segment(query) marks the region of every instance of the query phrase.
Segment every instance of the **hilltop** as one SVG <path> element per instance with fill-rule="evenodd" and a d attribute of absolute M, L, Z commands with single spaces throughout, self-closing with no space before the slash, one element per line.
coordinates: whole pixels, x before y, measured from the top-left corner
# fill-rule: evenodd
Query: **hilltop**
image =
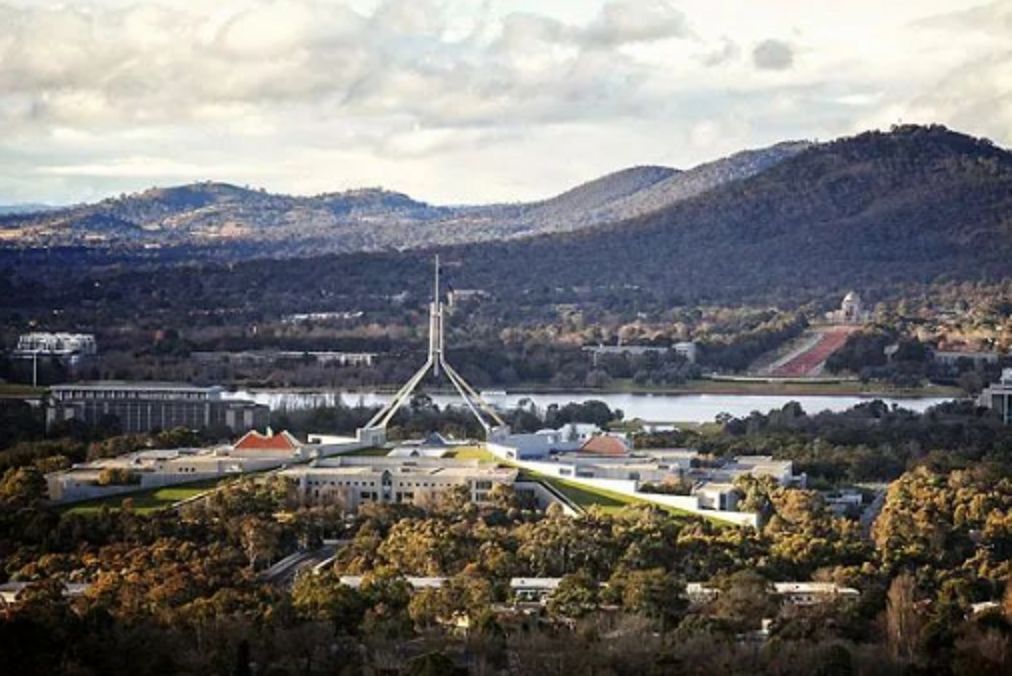
<path fill-rule="evenodd" d="M 887 132 L 872 132 L 806 147 L 751 175 L 727 181 L 643 215 L 559 232 L 440 247 L 448 259 L 462 262 L 452 273 L 457 286 L 492 290 L 497 296 L 535 304 L 570 302 L 590 298 L 638 298 L 664 306 L 707 302 L 795 304 L 859 288 L 874 295 L 893 294 L 905 287 L 957 280 L 992 282 L 1008 279 L 1012 270 L 1012 153 L 985 141 L 939 127 L 906 126 Z M 261 307 L 302 307 L 323 297 L 357 306 L 364 298 L 416 289 L 417 279 L 426 277 L 432 249 L 327 255 L 321 246 L 318 255 L 301 256 L 298 261 L 261 259 L 227 264 L 179 269 L 158 258 L 104 258 L 101 287 L 87 293 L 97 303 L 109 294 L 141 304 L 154 293 L 174 303 L 194 303 L 197 284 L 201 303 L 256 302 Z M 47 286 L 65 300 L 80 293 L 65 264 L 85 252 L 85 261 L 98 260 L 84 250 L 45 252 L 45 259 L 7 253 L 8 268 L 35 271 L 42 287 L 28 287 L 23 297 L 12 287 L 8 308 L 45 303 Z M 615 200 L 578 198 L 601 208 L 693 173 L 646 170 L 622 176 L 644 186 Z M 401 199 L 405 211 L 427 210 L 439 230 L 446 222 L 440 209 Z M 182 262 L 219 253 L 222 249 L 193 249 L 174 248 Z M 45 263 L 61 266 L 60 280 L 40 275 Z M 136 261 L 145 261 L 145 270 L 136 273 Z M 250 257 L 262 250 L 250 246 Z M 381 203 L 394 199 L 383 193 Z"/>
<path fill-rule="evenodd" d="M 656 166 L 630 167 L 587 182 L 547 200 L 529 203 L 450 207 L 429 205 L 403 194 L 376 188 L 330 193 L 314 196 L 290 196 L 215 182 L 152 189 L 95 203 L 37 213 L 0 216 L 0 236 L 8 247 L 27 249 L 46 247 L 81 247 L 118 253 L 169 247 L 212 248 L 216 258 L 240 258 L 250 256 L 291 257 L 309 254 L 411 249 L 575 231 L 654 211 L 723 184 L 750 176 L 798 152 L 806 143 L 790 143 L 742 153 L 685 171 Z"/>

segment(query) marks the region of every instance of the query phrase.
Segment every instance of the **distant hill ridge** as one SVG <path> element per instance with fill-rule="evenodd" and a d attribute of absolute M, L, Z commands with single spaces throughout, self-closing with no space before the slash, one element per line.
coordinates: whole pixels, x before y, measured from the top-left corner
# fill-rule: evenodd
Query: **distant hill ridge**
<path fill-rule="evenodd" d="M 204 289 L 257 289 L 256 302 L 275 307 L 316 290 L 349 298 L 396 294 L 413 287 L 426 272 L 434 248 L 462 264 L 454 269 L 454 282 L 462 288 L 484 288 L 499 296 L 550 304 L 615 293 L 629 299 L 639 293 L 668 307 L 685 302 L 801 302 L 854 288 L 888 294 L 906 286 L 945 281 L 1002 282 L 1012 278 L 1012 153 L 989 142 L 935 126 L 902 126 L 887 132 L 869 132 L 827 143 L 776 146 L 764 156 L 746 155 L 683 172 L 641 167 L 620 173 L 621 188 L 607 181 L 536 204 L 453 208 L 406 205 L 432 215 L 430 221 L 374 222 L 374 243 L 399 230 L 405 251 L 387 245 L 347 254 L 327 254 L 337 228 L 313 231 L 279 248 L 300 261 L 270 260 L 262 240 L 166 249 L 186 263 L 202 256 L 238 263 L 203 265 L 199 276 Z M 640 195 L 671 189 L 681 197 L 659 209 L 622 219 L 595 221 L 592 215 L 579 227 L 547 218 L 539 232 L 533 215 L 567 202 L 582 214 L 627 213 L 617 205 Z M 113 289 L 129 299 L 133 289 L 185 288 L 193 271 L 164 265 L 154 277 L 133 270 L 128 256 L 113 256 L 115 279 L 102 280 L 103 294 Z M 10 254 L 5 260 L 17 261 L 81 260 L 80 249 L 46 251 L 44 258 Z M 674 186 L 683 180 L 695 180 L 702 190 Z M 347 230 L 357 238 L 369 227 Z M 116 221 L 122 231 L 135 226 Z M 159 260 L 144 256 L 147 267 Z"/>
<path fill-rule="evenodd" d="M 633 166 L 581 184 L 555 197 L 532 203 L 478 206 L 442 207 L 426 204 L 399 193 L 373 187 L 311 196 L 289 196 L 212 181 L 154 189 L 97 202 L 48 212 L 0 218 L 0 227 L 17 232 L 3 241 L 21 247 L 82 246 L 117 249 L 158 246 L 220 246 L 226 256 L 231 245 L 242 245 L 243 252 L 260 248 L 271 255 L 294 256 L 312 253 L 416 248 L 574 231 L 653 211 L 725 183 L 750 176 L 807 147 L 807 143 L 791 142 L 760 150 L 748 151 L 685 171 L 659 166 Z"/>

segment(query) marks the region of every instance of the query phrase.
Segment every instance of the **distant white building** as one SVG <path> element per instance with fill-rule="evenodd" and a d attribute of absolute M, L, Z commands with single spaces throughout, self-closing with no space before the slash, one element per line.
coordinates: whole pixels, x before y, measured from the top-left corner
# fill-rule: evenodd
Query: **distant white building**
<path fill-rule="evenodd" d="M 1003 370 L 999 381 L 984 389 L 978 397 L 978 404 L 982 407 L 995 411 L 1004 423 L 1012 425 L 1012 368 L 1007 368 Z"/>
<path fill-rule="evenodd" d="M 484 300 L 490 297 L 489 293 L 480 289 L 450 289 L 447 294 L 448 306 L 452 308 L 468 302 L 476 302 Z"/>
<path fill-rule="evenodd" d="M 820 582 L 796 581 L 792 582 L 775 582 L 770 584 L 768 592 L 780 597 L 786 603 L 796 606 L 809 606 L 833 601 L 839 599 L 858 599 L 861 593 L 853 588 L 841 586 L 834 583 Z M 686 585 L 686 594 L 692 604 L 701 604 L 709 602 L 719 596 L 721 592 L 719 588 L 705 583 L 691 582 Z"/>
<path fill-rule="evenodd" d="M 870 314 L 864 307 L 863 302 L 859 294 L 854 291 L 850 291 L 844 297 L 838 310 L 827 313 L 827 320 L 835 323 L 844 324 L 859 324 L 868 320 Z"/>
<path fill-rule="evenodd" d="M 621 344 L 615 345 L 602 345 L 586 346 L 581 348 L 592 355 L 594 364 L 598 364 L 601 355 L 616 355 L 623 354 L 635 356 L 641 356 L 647 354 L 662 354 L 673 351 L 690 362 L 695 363 L 697 356 L 697 344 L 692 341 L 677 342 L 670 346 L 630 345 Z"/>
<path fill-rule="evenodd" d="M 0 608 L 5 604 L 13 604 L 21 600 L 23 593 L 34 583 L 26 581 L 13 581 L 0 584 Z M 86 583 L 63 583 L 63 596 L 66 598 L 76 598 L 84 595 L 91 585 Z"/>
<path fill-rule="evenodd" d="M 697 355 L 698 349 L 696 343 L 692 341 L 684 341 L 675 343 L 672 348 L 676 353 L 684 358 L 691 363 L 695 363 L 697 359 Z"/>
<path fill-rule="evenodd" d="M 959 364 L 959 362 L 965 360 L 971 362 L 976 366 L 992 364 L 997 364 L 1000 357 L 998 352 L 978 351 L 946 350 L 936 350 L 932 352 L 932 361 L 948 366 L 954 366 Z"/>
<path fill-rule="evenodd" d="M 50 357 L 68 358 L 94 355 L 98 352 L 94 334 L 55 332 L 31 332 L 20 336 L 13 354 L 17 357 L 45 356 Z"/>

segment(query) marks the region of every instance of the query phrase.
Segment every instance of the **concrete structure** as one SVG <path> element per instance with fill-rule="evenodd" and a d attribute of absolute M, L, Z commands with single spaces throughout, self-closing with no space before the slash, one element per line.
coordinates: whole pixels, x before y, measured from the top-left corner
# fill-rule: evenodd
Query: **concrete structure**
<path fill-rule="evenodd" d="M 584 346 L 582 350 L 591 354 L 594 365 L 598 365 L 601 356 L 610 355 L 621 355 L 642 356 L 648 354 L 664 354 L 672 351 L 692 363 L 696 361 L 698 352 L 697 345 L 691 341 L 677 342 L 670 346 L 630 345 L 619 344 L 615 345 L 604 345 Z"/>
<path fill-rule="evenodd" d="M 386 457 L 403 458 L 440 458 L 444 457 L 456 448 L 466 445 L 468 442 L 453 440 L 434 432 L 423 439 L 405 441 L 388 453 Z"/>
<path fill-rule="evenodd" d="M 34 583 L 26 581 L 14 581 L 0 584 L 0 606 L 5 605 L 13 604 L 20 600 L 24 592 Z M 76 598 L 85 594 L 91 585 L 84 583 L 63 583 L 63 595 L 67 598 Z"/>
<path fill-rule="evenodd" d="M 841 599 L 858 599 L 861 593 L 853 588 L 840 586 L 832 583 L 799 581 L 771 582 L 767 591 L 779 597 L 786 603 L 795 606 L 809 606 Z M 511 578 L 509 584 L 511 600 L 516 603 L 545 603 L 559 587 L 563 579 L 558 577 L 540 577 L 526 578 L 517 577 Z M 685 595 L 693 605 L 704 604 L 718 597 L 721 592 L 719 588 L 704 582 L 691 582 L 686 584 Z M 402 578 L 414 591 L 440 588 L 450 579 L 446 577 L 407 576 Z M 362 587 L 367 577 L 346 575 L 339 578 L 341 584 L 357 589 Z"/>
<path fill-rule="evenodd" d="M 97 353 L 97 345 L 93 334 L 86 334 L 38 332 L 32 332 L 20 336 L 13 354 L 17 357 L 46 356 L 65 357 L 93 355 Z"/>
<path fill-rule="evenodd" d="M 237 433 L 256 428 L 265 428 L 269 421 L 269 408 L 251 401 L 223 399 L 221 387 L 199 387 L 176 383 L 107 381 L 58 385 L 51 387 L 46 416 L 47 427 L 62 421 L 77 420 L 89 425 L 96 425 L 111 416 L 117 419 L 125 433 L 142 433 L 158 429 L 165 430 L 180 427 L 195 429 L 221 427 Z"/>
<path fill-rule="evenodd" d="M 684 358 L 691 363 L 695 363 L 697 361 L 698 349 L 696 343 L 692 341 L 685 341 L 676 343 L 671 347 L 676 353 Z"/>
<path fill-rule="evenodd" d="M 778 596 L 786 603 L 796 606 L 809 606 L 841 599 L 857 599 L 860 595 L 859 591 L 853 588 L 840 586 L 833 583 L 795 581 L 770 583 L 769 592 Z M 691 603 L 698 605 L 706 603 L 716 598 L 721 592 L 719 588 L 705 583 L 691 582 L 686 585 L 686 594 Z"/>
<path fill-rule="evenodd" d="M 312 322 L 324 322 L 328 321 L 357 319 L 364 316 L 364 311 L 353 311 L 318 312 L 289 314 L 282 317 L 282 323 L 293 324 Z"/>
<path fill-rule="evenodd" d="M 425 589 L 438 589 L 444 585 L 448 578 L 441 577 L 407 576 L 402 578 L 414 591 Z M 362 587 L 366 579 L 365 576 L 342 575 L 339 579 L 340 583 L 354 589 L 358 589 Z"/>
<path fill-rule="evenodd" d="M 640 450 L 625 456 L 606 456 L 578 453 L 562 454 L 540 459 L 516 458 L 517 449 L 508 445 L 491 442 L 485 445 L 492 454 L 509 460 L 519 467 L 541 474 L 565 480 L 592 490 L 597 489 L 651 503 L 742 525 L 758 526 L 758 514 L 736 511 L 740 495 L 733 482 L 741 475 L 770 476 L 783 486 L 804 485 L 806 476 L 793 474 L 793 464 L 789 461 L 777 461 L 768 456 L 739 456 L 719 467 L 693 467 L 697 452 L 688 449 Z M 676 482 L 689 482 L 692 486 L 688 495 L 641 491 L 642 484 L 661 484 Z"/>
<path fill-rule="evenodd" d="M 838 310 L 827 313 L 826 317 L 828 321 L 841 324 L 859 324 L 869 320 L 870 314 L 864 307 L 862 299 L 858 293 L 854 291 L 850 291 L 844 297 Z"/>
<path fill-rule="evenodd" d="M 977 367 L 994 364 L 998 363 L 1000 356 L 998 352 L 978 351 L 946 350 L 933 350 L 932 355 L 933 361 L 948 366 L 956 366 L 963 360 L 969 361 Z"/>
<path fill-rule="evenodd" d="M 509 433 L 508 427 L 493 407 L 488 404 L 475 389 L 463 379 L 447 360 L 444 342 L 445 334 L 444 330 L 445 314 L 442 298 L 440 294 L 440 268 L 438 254 L 435 259 L 433 299 L 429 306 L 429 342 L 427 359 L 421 367 L 400 389 L 388 404 L 384 407 L 358 431 L 358 439 L 372 439 L 378 446 L 385 443 L 387 426 L 397 412 L 411 397 L 422 381 L 430 372 L 435 376 L 445 375 L 484 430 L 487 439 Z"/>
<path fill-rule="evenodd" d="M 360 505 L 366 502 L 429 504 L 442 493 L 457 486 L 467 486 L 472 502 L 483 504 L 489 501 L 491 490 L 497 485 L 513 486 L 519 472 L 513 468 L 500 467 L 493 463 L 482 463 L 477 460 L 462 460 L 419 458 L 412 459 L 360 456 L 345 456 L 312 461 L 309 465 L 286 469 L 280 473 L 292 482 L 298 497 L 308 503 L 335 503 L 343 505 L 347 511 L 356 511 Z"/>
<path fill-rule="evenodd" d="M 996 413 L 1005 424 L 1012 424 L 1012 368 L 1007 368 L 1003 370 L 999 381 L 984 389 L 979 396 L 978 403 L 981 407 L 988 408 Z"/>
<path fill-rule="evenodd" d="M 295 362 L 309 361 L 324 365 L 335 364 L 341 366 L 372 366 L 377 356 L 377 353 L 357 352 L 325 351 L 294 351 L 264 350 L 262 351 L 240 351 L 236 352 L 222 351 L 206 351 L 194 352 L 190 355 L 195 360 L 205 362 L 213 362 L 226 361 L 236 364 L 269 364 L 280 361 Z"/>
<path fill-rule="evenodd" d="M 146 450 L 74 465 L 69 469 L 48 474 L 46 478 L 49 500 L 56 502 L 65 503 L 136 492 L 165 486 L 214 479 L 275 468 L 294 459 L 289 455 L 265 453 L 257 457 L 234 456 L 228 446 L 219 448 L 199 449 L 194 448 Z M 107 483 L 114 472 L 118 476 L 117 483 Z"/>
<path fill-rule="evenodd" d="M 545 428 L 534 433 L 522 434 L 496 434 L 492 440 L 498 445 L 512 449 L 504 457 L 511 459 L 542 459 L 554 454 L 575 452 L 580 450 L 587 441 L 602 433 L 601 429 L 594 424 L 580 423 L 568 423 L 557 429 Z"/>
<path fill-rule="evenodd" d="M 484 290 L 478 289 L 450 289 L 447 294 L 448 302 L 448 307 L 455 307 L 470 302 L 478 302 L 490 298 L 490 294 Z"/>
<path fill-rule="evenodd" d="M 521 602 L 534 602 L 545 603 L 548 599 L 558 588 L 563 578 L 551 577 L 521 578 L 516 577 L 510 579 L 510 591 L 514 601 Z"/>

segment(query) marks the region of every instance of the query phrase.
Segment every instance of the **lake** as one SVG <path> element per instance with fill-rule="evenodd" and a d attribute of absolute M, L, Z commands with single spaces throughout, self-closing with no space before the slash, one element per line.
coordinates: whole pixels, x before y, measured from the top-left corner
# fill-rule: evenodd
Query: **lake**
<path fill-rule="evenodd" d="M 789 401 L 798 401 L 806 412 L 813 413 L 825 410 L 842 411 L 862 402 L 871 401 L 876 397 L 821 395 L 655 394 L 566 392 L 550 393 L 483 393 L 489 403 L 505 409 L 514 408 L 521 399 L 531 399 L 541 410 L 552 404 L 564 405 L 568 403 L 595 400 L 604 401 L 611 409 L 622 409 L 626 419 L 637 418 L 653 422 L 712 422 L 719 413 L 728 413 L 736 417 L 746 416 L 753 411 L 767 412 L 772 409 L 780 408 Z M 307 392 L 256 390 L 240 390 L 224 395 L 230 398 L 249 399 L 269 406 L 273 409 L 303 409 L 334 405 L 339 401 L 347 406 L 375 406 L 386 403 L 392 398 L 391 394 L 336 392 Z M 879 397 L 887 404 L 920 412 L 949 399 L 936 397 L 897 398 Z M 429 395 L 438 406 L 462 405 L 458 397 L 448 394 Z"/>

